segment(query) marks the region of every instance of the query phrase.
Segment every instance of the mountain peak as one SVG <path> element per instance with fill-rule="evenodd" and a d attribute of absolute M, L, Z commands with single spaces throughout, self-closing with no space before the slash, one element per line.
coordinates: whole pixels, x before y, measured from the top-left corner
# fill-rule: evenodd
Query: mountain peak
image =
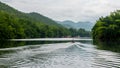
<path fill-rule="evenodd" d="M 94 24 L 88 21 L 84 22 L 78 21 L 80 22 L 76 22 L 78 23 L 68 20 L 64 20 L 66 21 L 58 22 L 58 23 L 68 28 L 72 28 L 79 29 L 81 28 L 89 31 L 91 30 Z"/>

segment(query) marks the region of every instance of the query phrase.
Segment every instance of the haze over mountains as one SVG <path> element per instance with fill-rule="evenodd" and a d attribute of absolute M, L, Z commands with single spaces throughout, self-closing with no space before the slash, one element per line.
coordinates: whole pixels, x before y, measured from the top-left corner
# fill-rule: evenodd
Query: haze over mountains
<path fill-rule="evenodd" d="M 64 21 L 58 21 L 56 22 L 68 28 L 72 28 L 79 29 L 81 28 L 86 30 L 89 31 L 91 30 L 94 24 L 95 23 L 87 22 L 89 21 L 83 22 L 76 22 L 78 23 L 68 20 Z"/>

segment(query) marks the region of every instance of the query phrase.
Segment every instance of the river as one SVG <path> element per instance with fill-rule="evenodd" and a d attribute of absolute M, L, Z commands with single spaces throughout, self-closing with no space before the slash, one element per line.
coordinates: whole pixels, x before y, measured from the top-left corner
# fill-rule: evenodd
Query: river
<path fill-rule="evenodd" d="M 90 41 L 86 41 L 84 42 L 78 41 L 80 42 L 69 42 L 53 43 L 37 44 L 39 43 L 33 44 L 25 44 L 25 46 L 16 47 L 8 48 L 1 48 L 0 51 L 0 68 L 120 68 L 120 53 L 113 52 L 105 50 L 100 50 L 95 47 Z"/>

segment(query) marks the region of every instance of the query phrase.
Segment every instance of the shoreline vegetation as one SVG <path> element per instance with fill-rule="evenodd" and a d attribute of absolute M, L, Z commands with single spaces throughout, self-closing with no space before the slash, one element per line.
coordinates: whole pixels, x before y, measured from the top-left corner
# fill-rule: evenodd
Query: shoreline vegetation
<path fill-rule="evenodd" d="M 99 18 L 99 21 L 98 19 L 92 30 L 93 43 L 99 47 L 97 48 L 103 49 L 112 50 L 110 51 L 120 52 L 120 10 L 116 10 L 118 11 L 113 12 L 109 15 L 108 16 Z"/>
<path fill-rule="evenodd" d="M 28 13 L 21 12 L 5 4 L 0 2 L 0 40 L 11 39 L 16 39 L 20 38 L 18 39 L 33 38 L 59 38 L 74 37 L 89 37 L 91 36 L 91 32 L 89 31 L 84 30 L 86 29 L 78 29 L 78 30 L 73 28 L 69 28 L 69 29 L 65 27 L 64 27 L 61 25 L 56 23 L 56 22 L 49 18 L 34 12 Z"/>

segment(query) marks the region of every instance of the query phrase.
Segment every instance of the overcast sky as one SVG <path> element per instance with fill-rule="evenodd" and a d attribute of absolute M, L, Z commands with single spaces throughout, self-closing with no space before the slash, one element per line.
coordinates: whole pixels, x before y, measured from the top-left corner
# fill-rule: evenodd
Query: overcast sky
<path fill-rule="evenodd" d="M 98 17 L 105 16 L 109 14 L 109 13 L 118 9 L 120 9 L 120 0 L 0 0 L 1 1 L 8 4 L 13 7 L 21 11 L 26 12 L 37 12 L 43 15 L 53 19 L 54 20 L 60 21 L 67 20 L 71 20 L 76 22 L 79 21 L 90 21 L 92 22 L 98 19 Z"/>

